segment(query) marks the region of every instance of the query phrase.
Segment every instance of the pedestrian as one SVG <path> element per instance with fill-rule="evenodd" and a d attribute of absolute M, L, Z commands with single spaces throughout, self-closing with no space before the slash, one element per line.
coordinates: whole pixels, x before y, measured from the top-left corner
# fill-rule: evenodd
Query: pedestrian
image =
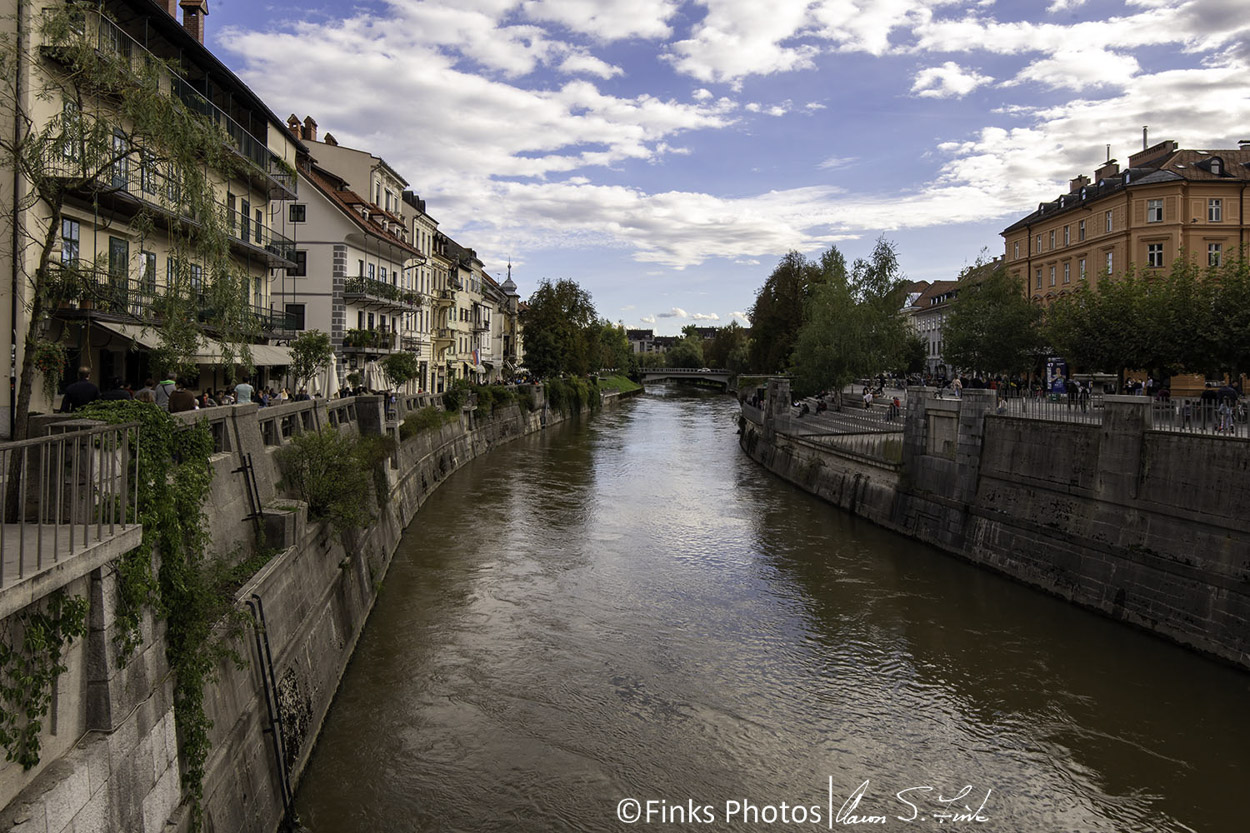
<path fill-rule="evenodd" d="M 169 398 L 176 389 L 176 382 L 172 379 L 167 379 L 160 382 L 156 387 L 154 393 L 154 400 L 156 405 L 166 411 L 169 411 Z"/>
<path fill-rule="evenodd" d="M 132 394 L 125 387 L 123 380 L 115 376 L 108 390 L 101 394 L 100 399 L 108 401 L 116 401 L 129 400 L 133 398 Z"/>
<path fill-rule="evenodd" d="M 252 385 L 250 385 L 246 379 L 236 384 L 234 391 L 235 399 L 236 404 L 250 404 L 255 390 Z"/>
<path fill-rule="evenodd" d="M 168 409 L 170 413 L 176 413 L 194 410 L 198 407 L 195 395 L 187 389 L 181 381 L 177 381 L 174 391 L 169 394 L 168 405 Z"/>
<path fill-rule="evenodd" d="M 97 386 L 89 379 L 90 369 L 86 367 L 80 367 L 78 371 L 78 380 L 67 386 L 62 400 L 61 413 L 70 413 L 100 398 L 100 392 Z"/>

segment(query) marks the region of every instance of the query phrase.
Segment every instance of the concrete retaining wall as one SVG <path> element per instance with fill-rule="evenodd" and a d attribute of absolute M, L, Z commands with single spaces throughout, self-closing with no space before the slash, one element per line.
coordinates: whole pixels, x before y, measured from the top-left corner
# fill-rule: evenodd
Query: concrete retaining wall
<path fill-rule="evenodd" d="M 263 605 L 277 701 L 285 742 L 281 753 L 291 782 L 298 780 L 403 532 L 433 489 L 461 466 L 499 444 L 562 421 L 561 415 L 545 411 L 542 388 L 522 389 L 535 407 L 532 411 L 512 404 L 487 420 L 469 408 L 439 429 L 421 432 L 399 445 L 385 470 L 390 497 L 374 525 L 358 533 L 339 537 L 323 523 L 310 523 L 304 505 L 282 497 L 276 452 L 298 433 L 327 427 L 365 434 L 397 433 L 404 414 L 435 403 L 435 398 L 413 395 L 393 404 L 380 397 L 291 403 L 259 410 L 255 404 L 197 411 L 178 418 L 208 421 L 215 443 L 213 488 L 205 508 L 216 554 L 244 553 L 259 536 L 282 551 L 238 592 L 239 608 L 258 598 Z M 0 831 L 33 833 L 142 832 L 187 830 L 189 821 L 181 790 L 170 676 L 161 624 L 149 615 L 144 619 L 142 646 L 123 663 L 113 647 L 113 575 L 108 564 L 66 589 L 91 598 L 91 634 L 69 647 L 50 727 L 45 727 L 42 766 L 26 774 L 14 764 L 0 765 Z M 271 833 L 283 819 L 281 768 L 271 744 L 263 676 L 251 627 L 227 635 L 247 666 L 222 661 L 204 700 L 214 729 L 204 785 L 204 830 L 220 833 Z"/>
<path fill-rule="evenodd" d="M 771 471 L 848 511 L 1064 598 L 1240 666 L 1250 668 L 1250 469 L 1250 441 L 1147 430 L 1148 401 L 1137 397 L 1108 397 L 1102 426 L 993 416 L 993 392 L 968 390 L 961 401 L 935 400 L 916 389 L 909 391 L 902 464 L 891 471 L 830 447 L 788 436 L 768 408 L 743 422 L 742 448 Z M 780 402 L 790 396 L 783 380 L 776 394 Z"/>

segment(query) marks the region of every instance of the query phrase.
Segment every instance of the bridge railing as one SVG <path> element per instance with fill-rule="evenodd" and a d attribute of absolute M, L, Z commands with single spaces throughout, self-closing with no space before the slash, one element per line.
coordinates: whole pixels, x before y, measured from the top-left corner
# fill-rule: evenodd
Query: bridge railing
<path fill-rule="evenodd" d="M 23 579 L 136 523 L 134 518 L 139 480 L 138 457 L 134 450 L 138 437 L 138 423 L 107 425 L 85 420 L 71 420 L 55 424 L 51 436 L 0 444 L 0 587 Z"/>

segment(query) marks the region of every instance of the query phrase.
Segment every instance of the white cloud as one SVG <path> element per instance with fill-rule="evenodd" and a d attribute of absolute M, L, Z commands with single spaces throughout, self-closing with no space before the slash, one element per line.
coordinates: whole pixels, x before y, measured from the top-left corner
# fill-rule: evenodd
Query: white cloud
<path fill-rule="evenodd" d="M 684 319 L 689 317 L 688 313 L 681 308 L 673 307 L 669 312 L 661 313 L 657 313 L 655 317 L 662 318 L 675 318 Z"/>
<path fill-rule="evenodd" d="M 1078 8 L 1085 4 L 1086 0 L 1053 0 L 1045 11 L 1049 14 L 1054 14 Z"/>
<path fill-rule="evenodd" d="M 754 74 L 768 74 L 813 66 L 812 60 L 819 50 L 817 46 L 806 44 L 783 45 L 808 23 L 807 11 L 810 0 L 773 0 L 767 3 L 743 3 L 732 0 L 701 0 L 708 13 L 693 27 L 690 38 L 670 44 L 669 59 L 678 70 L 702 81 L 730 81 Z"/>
<path fill-rule="evenodd" d="M 855 157 L 835 157 L 827 158 L 818 164 L 818 168 L 824 170 L 835 170 L 847 167 L 859 160 Z"/>
<path fill-rule="evenodd" d="M 954 62 L 948 61 L 941 66 L 926 68 L 917 73 L 911 91 L 921 97 L 946 98 L 963 97 L 978 87 L 994 80 L 990 77 L 982 75 L 973 70 L 966 70 Z"/>
<path fill-rule="evenodd" d="M 714 94 L 705 88 L 700 88 L 693 93 L 692 96 L 696 101 L 706 101 L 713 98 Z"/>
<path fill-rule="evenodd" d="M 720 321 L 720 315 L 713 313 L 707 314 L 695 313 L 690 316 L 691 320 L 702 321 Z"/>
<path fill-rule="evenodd" d="M 656 316 L 642 316 L 639 320 L 643 323 L 652 325 L 656 324 Z"/>
<path fill-rule="evenodd" d="M 750 322 L 749 319 L 745 313 L 741 311 L 735 311 L 730 313 L 730 317 L 743 322 L 746 326 L 750 326 Z"/>
<path fill-rule="evenodd" d="M 525 13 L 531 20 L 555 23 L 605 41 L 633 38 L 667 38 L 671 32 L 667 22 L 677 11 L 678 4 L 667 0 L 632 0 L 628 4 L 613 0 L 527 0 L 521 5 Z"/>
<path fill-rule="evenodd" d="M 611 65 L 593 56 L 583 53 L 574 53 L 568 55 L 561 63 L 559 68 L 562 73 L 569 74 L 587 74 L 606 79 L 623 74 L 623 70 L 619 67 Z"/>
<path fill-rule="evenodd" d="M 1095 46 L 1091 48 L 1078 47 L 1057 52 L 1049 58 L 1031 63 L 1016 76 L 1009 84 L 1032 81 L 1050 88 L 1064 88 L 1080 91 L 1091 87 L 1108 86 L 1127 86 L 1141 69 L 1138 61 L 1131 56 L 1117 54 Z"/>
<path fill-rule="evenodd" d="M 624 312 L 632 311 L 636 309 L 636 305 L 631 304 L 621 307 L 619 311 Z"/>

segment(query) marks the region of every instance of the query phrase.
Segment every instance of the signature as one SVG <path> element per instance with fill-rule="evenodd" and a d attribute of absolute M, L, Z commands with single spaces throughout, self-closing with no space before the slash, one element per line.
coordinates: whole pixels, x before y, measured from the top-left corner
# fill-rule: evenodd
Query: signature
<path fill-rule="evenodd" d="M 974 795 L 972 785 L 963 785 L 954 795 L 946 796 L 936 787 L 927 785 L 904 788 L 895 793 L 896 800 L 905 808 L 899 811 L 906 814 L 893 816 L 899 821 L 908 822 L 935 821 L 939 823 L 975 822 L 982 823 L 990 820 L 983 812 L 992 792 L 991 788 L 986 790 L 982 798 L 979 791 Z M 842 825 L 877 824 L 887 824 L 888 815 L 860 810 L 860 805 L 868 791 L 870 780 L 866 780 L 848 796 L 839 809 L 832 817 L 832 822 Z M 833 783 L 830 777 L 830 808 L 833 802 Z M 981 801 L 972 809 L 978 797 Z"/>

